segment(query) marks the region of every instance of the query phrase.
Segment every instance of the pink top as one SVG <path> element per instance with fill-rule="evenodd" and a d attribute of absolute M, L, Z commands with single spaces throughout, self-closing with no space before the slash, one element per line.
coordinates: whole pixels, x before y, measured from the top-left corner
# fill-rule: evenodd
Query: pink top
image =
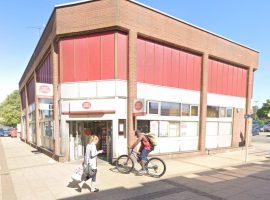
<path fill-rule="evenodd" d="M 141 142 L 141 146 L 142 145 L 144 149 L 149 150 L 151 150 L 151 146 L 147 138 L 143 135 Z"/>

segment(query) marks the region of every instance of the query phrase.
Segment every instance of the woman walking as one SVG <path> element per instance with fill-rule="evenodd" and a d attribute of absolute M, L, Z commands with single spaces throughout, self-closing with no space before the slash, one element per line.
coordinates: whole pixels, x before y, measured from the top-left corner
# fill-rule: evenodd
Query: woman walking
<path fill-rule="evenodd" d="M 90 137 L 89 142 L 86 147 L 86 151 L 83 163 L 84 169 L 88 164 L 93 171 L 94 171 L 94 175 L 84 174 L 85 177 L 81 183 L 79 183 L 79 187 L 78 190 L 80 193 L 85 182 L 92 178 L 91 182 L 90 191 L 93 192 L 98 192 L 99 190 L 99 189 L 95 187 L 96 182 L 97 166 L 97 155 L 103 152 L 102 150 L 97 151 L 96 146 L 96 145 L 99 141 L 99 139 L 96 135 L 92 135 L 92 137 Z"/>

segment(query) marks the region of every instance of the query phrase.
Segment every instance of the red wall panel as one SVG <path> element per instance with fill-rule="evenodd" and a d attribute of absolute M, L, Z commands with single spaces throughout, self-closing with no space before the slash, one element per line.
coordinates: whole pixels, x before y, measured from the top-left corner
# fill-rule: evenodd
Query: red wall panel
<path fill-rule="evenodd" d="M 179 71 L 179 87 L 182 88 L 187 88 L 187 53 L 183 52 L 180 52 L 180 60 L 179 64 L 180 62 Z"/>
<path fill-rule="evenodd" d="M 228 67 L 225 63 L 223 66 L 222 79 L 222 90 L 223 88 L 222 93 L 222 94 L 227 95 L 228 93 Z"/>
<path fill-rule="evenodd" d="M 213 83 L 212 87 L 212 91 L 215 93 L 217 93 L 217 89 L 218 77 L 218 63 L 215 61 L 213 61 L 212 66 L 213 66 L 212 73 L 212 83 Z"/>
<path fill-rule="evenodd" d="M 101 79 L 113 79 L 115 78 L 114 71 L 114 51 L 115 53 L 114 44 L 114 34 L 110 33 L 108 34 L 106 34 L 102 35 L 101 40 Z"/>
<path fill-rule="evenodd" d="M 234 96 L 245 97 L 246 95 L 246 87 L 247 70 L 231 65 L 217 61 L 213 60 L 209 60 L 208 79 L 208 92 L 227 95 Z"/>
<path fill-rule="evenodd" d="M 192 54 L 159 44 L 146 40 L 138 38 L 137 41 L 137 81 L 140 82 L 153 84 L 187 89 L 194 90 L 200 90 L 201 74 L 201 64 L 202 60 L 201 57 Z"/>
<path fill-rule="evenodd" d="M 194 82 L 194 90 L 200 90 L 201 86 L 200 88 L 201 84 L 201 64 L 202 60 L 201 57 L 197 56 L 194 56 L 194 80 L 193 78 Z"/>
<path fill-rule="evenodd" d="M 238 68 L 238 72 L 237 87 L 237 96 L 241 96 L 242 92 L 242 69 L 240 68 Z"/>
<path fill-rule="evenodd" d="M 145 63 L 144 67 L 145 71 L 145 80 L 148 84 L 149 83 L 153 84 L 154 82 L 154 44 L 150 42 L 146 41 L 145 56 Z"/>
<path fill-rule="evenodd" d="M 192 89 L 194 88 L 193 83 L 194 79 L 193 81 L 193 56 L 194 55 L 188 54 L 187 61 L 187 75 L 186 79 L 187 83 L 187 88 L 190 89 L 188 88 Z"/>
<path fill-rule="evenodd" d="M 246 96 L 247 90 L 247 70 L 243 69 L 242 84 L 242 92 L 241 96 Z"/>
<path fill-rule="evenodd" d="M 28 105 L 29 105 L 33 103 L 34 103 L 35 99 L 35 81 L 33 77 L 28 83 L 27 85 L 27 89 Z"/>
<path fill-rule="evenodd" d="M 164 47 L 164 54 L 163 71 L 163 85 L 166 86 L 172 86 L 171 79 L 170 81 L 171 71 L 172 58 L 171 55 L 171 49 L 167 47 Z"/>
<path fill-rule="evenodd" d="M 172 87 L 179 87 L 178 78 L 179 80 L 179 51 L 174 49 L 172 49 L 172 64 L 171 79 L 170 77 L 171 81 Z"/>
<path fill-rule="evenodd" d="M 89 76 L 88 80 L 90 81 L 95 80 L 100 80 L 101 78 L 101 36 L 99 35 L 93 35 L 87 39 L 87 41 L 89 49 L 89 67 L 88 72 Z"/>
<path fill-rule="evenodd" d="M 89 49 L 87 43 L 87 39 L 86 37 L 82 37 L 74 40 L 74 80 L 87 81 L 89 76 L 88 70 L 89 68 L 89 58 L 88 60 L 89 54 Z"/>
<path fill-rule="evenodd" d="M 118 79 L 121 79 L 126 80 L 127 78 L 127 58 L 128 54 L 126 53 L 128 52 L 127 47 L 127 35 L 120 33 L 118 33 L 118 66 Z"/>
<path fill-rule="evenodd" d="M 86 81 L 106 79 L 115 79 L 115 62 L 114 64 L 115 56 L 115 33 L 111 32 L 106 33 L 100 33 L 84 36 L 65 39 L 60 41 L 60 65 L 61 73 L 60 71 L 61 82 L 67 82 Z M 119 68 L 118 72 L 121 79 L 126 79 L 127 61 L 127 36 L 119 33 L 119 49 L 118 47 L 119 55 Z M 50 70 L 49 68 L 45 70 Z"/>
<path fill-rule="evenodd" d="M 162 85 L 163 73 L 163 46 L 158 44 L 155 44 L 155 63 L 154 80 L 154 84 L 158 85 Z"/>
<path fill-rule="evenodd" d="M 23 88 L 21 94 L 20 92 L 21 102 L 22 110 L 26 108 L 26 97 L 25 88 Z"/>
<path fill-rule="evenodd" d="M 145 82 L 144 74 L 145 64 L 145 41 L 141 39 L 138 39 L 137 42 L 137 81 L 140 82 Z"/>
<path fill-rule="evenodd" d="M 64 82 L 73 82 L 74 80 L 74 43 L 73 39 L 66 39 L 60 42 L 61 52 L 61 62 L 62 76 L 61 80 Z"/>

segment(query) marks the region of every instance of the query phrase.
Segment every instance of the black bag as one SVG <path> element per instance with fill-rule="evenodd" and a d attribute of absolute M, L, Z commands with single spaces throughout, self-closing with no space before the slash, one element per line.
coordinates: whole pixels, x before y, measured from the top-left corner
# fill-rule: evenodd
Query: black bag
<path fill-rule="evenodd" d="M 85 175 L 91 177 L 95 175 L 96 173 L 96 169 L 93 169 L 90 165 L 89 163 L 85 165 L 83 171 Z"/>

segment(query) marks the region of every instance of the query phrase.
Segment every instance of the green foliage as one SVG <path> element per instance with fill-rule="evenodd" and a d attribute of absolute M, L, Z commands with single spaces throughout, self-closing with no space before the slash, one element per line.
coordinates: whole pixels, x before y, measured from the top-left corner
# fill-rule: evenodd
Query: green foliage
<path fill-rule="evenodd" d="M 257 114 L 258 118 L 262 120 L 266 120 L 270 119 L 268 116 L 268 114 L 270 110 L 270 100 L 267 100 L 266 103 L 263 104 L 262 108 L 261 108 L 257 110 Z"/>
<path fill-rule="evenodd" d="M 0 105 L 0 123 L 6 126 L 14 126 L 20 122 L 20 105 L 19 94 L 18 90 L 15 90 L 9 95 L 7 97 Z"/>

